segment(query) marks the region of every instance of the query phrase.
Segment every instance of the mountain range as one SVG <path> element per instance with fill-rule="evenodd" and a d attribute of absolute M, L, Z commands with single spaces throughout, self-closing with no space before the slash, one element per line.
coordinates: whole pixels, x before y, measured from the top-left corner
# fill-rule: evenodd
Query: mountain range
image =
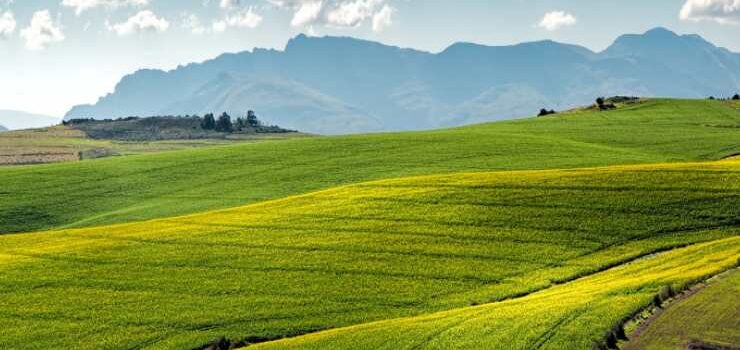
<path fill-rule="evenodd" d="M 62 119 L 44 115 L 12 110 L 0 110 L 0 131 L 4 128 L 10 130 L 37 128 L 46 127 L 60 123 Z"/>
<path fill-rule="evenodd" d="M 284 50 L 255 49 L 250 52 L 226 54 L 205 62 L 189 64 L 169 71 L 145 69 L 126 76 L 116 86 L 114 92 L 100 98 L 97 104 L 74 106 L 64 118 L 109 118 L 133 116 L 200 114 L 225 111 L 233 115 L 243 115 L 248 109 L 256 110 L 261 119 L 284 127 L 308 132 L 328 134 L 436 128 L 533 115 L 542 107 L 561 109 L 592 102 L 597 96 L 620 95 L 687 97 L 728 96 L 740 90 L 740 54 L 716 46 L 696 35 L 678 35 L 664 28 L 657 28 L 638 35 L 623 35 L 604 51 L 594 52 L 584 47 L 550 41 L 532 42 L 509 46 L 489 46 L 467 43 L 457 43 L 438 53 L 407 49 L 346 37 L 311 37 L 300 35 L 290 40 Z"/>

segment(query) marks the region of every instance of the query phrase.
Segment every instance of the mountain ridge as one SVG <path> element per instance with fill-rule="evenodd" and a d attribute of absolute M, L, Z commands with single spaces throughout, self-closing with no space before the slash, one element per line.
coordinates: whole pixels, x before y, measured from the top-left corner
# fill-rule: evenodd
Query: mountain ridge
<path fill-rule="evenodd" d="M 283 51 L 263 49 L 224 54 L 201 63 L 191 63 L 169 71 L 144 69 L 125 76 L 116 86 L 114 93 L 104 96 L 94 105 L 74 106 L 65 118 L 86 117 L 103 118 L 135 115 L 184 114 L 225 111 L 238 114 L 250 109 L 257 110 L 266 121 L 302 131 L 331 134 L 448 127 L 474 122 L 499 120 L 531 115 L 541 107 L 560 109 L 591 102 L 596 95 L 670 96 L 691 98 L 729 95 L 740 89 L 740 54 L 715 46 L 697 35 L 679 35 L 664 28 L 655 28 L 643 34 L 629 34 L 618 37 L 606 50 L 595 52 L 582 46 L 546 40 L 503 46 L 491 46 L 460 42 L 434 53 L 348 37 L 311 37 L 301 34 L 289 40 Z M 228 82 L 219 84 L 218 79 L 228 77 Z"/>

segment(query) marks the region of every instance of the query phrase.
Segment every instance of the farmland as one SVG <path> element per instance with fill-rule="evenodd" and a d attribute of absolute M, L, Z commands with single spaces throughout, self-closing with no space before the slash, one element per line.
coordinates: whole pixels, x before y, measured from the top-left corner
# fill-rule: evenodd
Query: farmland
<path fill-rule="evenodd" d="M 735 346 L 740 343 L 740 306 L 737 302 L 737 298 L 740 293 L 740 272 L 736 269 L 730 273 L 721 275 L 713 279 L 686 298 L 682 299 L 671 305 L 653 321 L 647 325 L 646 329 L 624 346 L 624 350 L 649 349 L 676 349 L 684 347 L 690 342 L 699 342 L 716 346 Z"/>
<path fill-rule="evenodd" d="M 735 266 L 740 249 L 737 233 L 740 180 L 740 160 L 623 166 L 562 170 L 501 171 L 414 177 L 369 182 L 228 209 L 129 224 L 0 236 L 0 321 L 3 325 L 0 348 L 23 344 L 25 348 L 165 348 L 190 349 L 223 336 L 233 339 L 274 339 L 309 333 L 315 334 L 263 345 L 267 347 L 326 348 L 473 348 L 506 342 L 514 348 L 562 348 L 563 343 L 586 349 L 622 318 L 646 304 L 666 284 L 681 286 Z"/>
<path fill-rule="evenodd" d="M 0 166 L 66 162 L 116 156 L 123 156 L 171 151 L 203 147 L 269 140 L 301 136 L 295 135 L 266 136 L 262 135 L 239 136 L 230 138 L 206 138 L 187 140 L 126 141 L 124 140 L 94 139 L 81 130 L 61 125 L 45 128 L 13 131 L 0 134 Z"/>
<path fill-rule="evenodd" d="M 604 112 L 589 107 L 544 117 L 423 132 L 229 141 L 222 140 L 131 142 L 92 139 L 66 127 L 0 134 L 0 145 L 68 150 L 113 149 L 121 156 L 62 163 L 0 167 L 0 348 L 43 349 L 195 349 L 221 339 L 234 345 L 271 349 L 478 349 L 504 347 L 508 349 L 590 349 L 604 345 L 606 332 L 649 304 L 667 285 L 677 290 L 737 267 L 740 245 L 740 105 L 736 102 L 656 99 Z M 638 337 L 622 344 L 637 350 L 658 342 L 682 343 L 689 337 L 719 344 L 736 343 L 735 315 L 727 310 L 738 282 L 735 272 L 687 299 L 675 302 Z"/>
<path fill-rule="evenodd" d="M 486 124 L 436 131 L 290 139 L 271 142 L 243 144 L 40 166 L 0 168 L 0 182 L 3 186 L 0 208 L 0 233 L 21 232 L 56 228 L 96 226 L 180 215 L 225 208 L 365 181 L 397 177 L 477 171 L 538 169 L 557 169 L 624 164 L 708 160 L 714 160 L 740 152 L 738 137 L 740 110 L 736 103 L 720 101 L 652 100 L 635 106 L 607 112 L 581 110 L 541 118 Z"/>

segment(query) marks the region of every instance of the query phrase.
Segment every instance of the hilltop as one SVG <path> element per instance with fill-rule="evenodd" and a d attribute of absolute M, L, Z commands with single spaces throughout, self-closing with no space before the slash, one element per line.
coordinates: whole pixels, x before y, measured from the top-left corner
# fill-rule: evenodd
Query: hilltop
<path fill-rule="evenodd" d="M 138 117 L 129 117 L 112 120 L 80 119 L 64 120 L 64 124 L 81 131 L 91 138 L 96 139 L 135 141 L 170 140 L 217 139 L 224 139 L 248 135 L 267 134 L 279 134 L 296 133 L 296 131 L 284 129 L 277 126 L 265 125 L 250 111 L 252 119 L 241 117 L 233 119 L 225 113 L 220 117 L 216 117 L 212 114 L 207 114 L 203 117 L 197 116 L 163 116 L 142 118 Z"/>
<path fill-rule="evenodd" d="M 180 215 L 214 209 L 225 208 L 363 181 L 395 177 L 459 172 L 522 169 L 550 169 L 621 164 L 719 159 L 739 152 L 737 141 L 740 122 L 740 108 L 731 101 L 686 100 L 650 100 L 612 111 L 579 110 L 543 117 L 432 131 L 291 139 L 262 143 L 254 143 L 34 167 L 0 168 L 0 181 L 3 185 L 4 200 L 0 202 L 0 233 L 19 232 L 62 227 L 83 227 Z"/>
<path fill-rule="evenodd" d="M 141 70 L 122 78 L 113 93 L 102 97 L 93 105 L 76 106 L 67 113 L 66 118 L 115 118 L 133 115 L 168 115 L 203 114 L 209 111 L 228 111 L 231 115 L 252 107 L 271 117 L 267 122 L 306 132 L 329 134 L 438 128 L 531 115 L 541 108 L 558 110 L 591 102 L 595 95 L 667 96 L 693 98 L 730 95 L 740 91 L 740 55 L 715 46 L 696 35 L 678 35 L 664 28 L 656 28 L 645 33 L 624 35 L 603 52 L 594 52 L 580 46 L 544 41 L 507 46 L 488 46 L 469 43 L 457 43 L 438 53 L 399 48 L 369 41 L 340 37 L 311 37 L 300 35 L 290 40 L 283 51 L 258 49 L 248 52 L 225 54 L 205 62 L 185 65 L 171 71 Z"/>

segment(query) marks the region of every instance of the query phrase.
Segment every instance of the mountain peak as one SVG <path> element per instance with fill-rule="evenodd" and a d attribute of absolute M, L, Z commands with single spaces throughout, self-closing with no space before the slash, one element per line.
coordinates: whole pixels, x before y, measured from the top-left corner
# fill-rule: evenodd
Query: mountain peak
<path fill-rule="evenodd" d="M 678 35 L 674 32 L 664 27 L 657 27 L 646 31 L 643 35 L 643 36 L 650 37 L 662 37 L 667 38 L 674 37 L 678 37 Z"/>
<path fill-rule="evenodd" d="M 680 50 L 686 49 L 686 45 L 691 46 L 699 42 L 705 42 L 702 38 L 695 35 L 691 36 L 685 35 L 681 36 L 670 30 L 663 27 L 657 27 L 647 31 L 642 34 L 628 34 L 618 37 L 613 44 L 603 52 L 608 55 L 624 55 L 628 54 L 631 56 L 648 54 L 651 55 L 663 55 Z"/>

